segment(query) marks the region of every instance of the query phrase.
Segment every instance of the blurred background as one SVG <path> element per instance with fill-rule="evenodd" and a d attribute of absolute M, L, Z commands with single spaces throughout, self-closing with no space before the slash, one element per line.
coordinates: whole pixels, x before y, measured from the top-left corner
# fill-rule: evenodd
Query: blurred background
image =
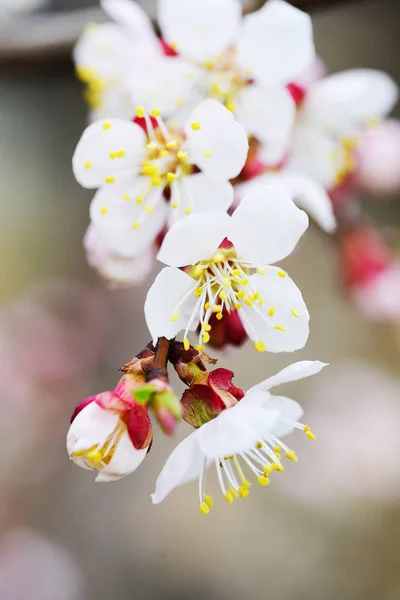
<path fill-rule="evenodd" d="M 208 598 L 292 600 L 400 600 L 400 463 L 398 459 L 400 416 L 399 326 L 370 323 L 345 300 L 338 284 L 339 265 L 333 242 L 313 226 L 285 265 L 303 292 L 312 317 L 311 336 L 306 347 L 294 359 L 319 359 L 332 364 L 315 379 L 293 384 L 281 391 L 305 404 L 306 418 L 319 438 L 311 445 L 299 438 L 292 440 L 300 459 L 267 489 L 259 488 L 245 501 L 230 506 L 218 501 L 207 519 L 198 512 L 196 484 L 187 485 L 158 506 L 152 506 L 149 495 L 168 454 L 189 429 L 182 424 L 176 439 L 166 439 L 157 429 L 152 451 L 138 471 L 124 481 L 108 485 L 95 484 L 92 475 L 70 464 L 64 447 L 71 412 L 81 397 L 115 387 L 119 368 L 149 341 L 143 317 L 144 297 L 156 270 L 139 290 L 110 292 L 87 265 L 81 241 L 87 226 L 90 195 L 74 181 L 70 157 L 86 123 L 87 109 L 68 54 L 85 21 L 105 18 L 89 0 L 0 0 L 0 175 L 1 179 L 0 262 L 2 307 L 0 314 L 0 600 L 190 600 Z M 331 72 L 356 67 L 383 69 L 400 83 L 399 42 L 400 3 L 396 0 L 360 0 L 353 2 L 297 2 L 312 12 L 316 47 Z M 249 346 L 224 360 L 223 365 L 235 371 L 235 383 L 244 389 L 292 362 L 292 355 L 259 355 Z M 400 224 L 400 197 L 363 199 L 365 210 L 383 225 Z M 154 12 L 154 0 L 141 0 L 142 7 Z"/>

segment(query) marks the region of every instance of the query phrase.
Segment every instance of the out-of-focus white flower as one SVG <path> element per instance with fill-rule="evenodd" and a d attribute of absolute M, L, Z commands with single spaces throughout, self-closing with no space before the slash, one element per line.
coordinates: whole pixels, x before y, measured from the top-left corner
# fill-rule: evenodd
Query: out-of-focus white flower
<path fill-rule="evenodd" d="M 232 217 L 222 212 L 194 215 L 176 224 L 167 234 L 157 258 L 168 266 L 161 271 L 148 293 L 145 305 L 146 321 L 154 340 L 162 336 L 172 339 L 179 331 L 184 330 L 184 344 L 189 348 L 188 332 L 200 326 L 199 349 L 210 340 L 210 318 L 214 313 L 223 319 L 223 311 L 239 310 L 239 316 L 248 335 L 254 342 L 257 350 L 274 352 L 293 351 L 303 347 L 307 341 L 309 315 L 300 291 L 284 270 L 274 266 L 267 266 L 279 261 L 291 253 L 308 226 L 308 216 L 296 207 L 288 195 L 280 187 L 268 186 L 256 190 L 244 198 Z M 179 269 L 189 265 L 186 272 Z"/>
<path fill-rule="evenodd" d="M 315 82 L 306 90 L 305 97 L 300 109 L 290 154 L 286 163 L 287 170 L 307 175 L 329 190 L 333 188 L 344 180 L 346 176 L 355 171 L 357 164 L 355 151 L 357 147 L 359 135 L 368 127 L 374 125 L 391 111 L 398 98 L 398 89 L 393 80 L 383 72 L 364 69 L 355 69 L 332 75 Z"/>
<path fill-rule="evenodd" d="M 208 466 L 215 465 L 221 490 L 228 503 L 232 503 L 239 495 L 243 498 L 247 496 L 251 485 L 243 470 L 247 468 L 256 476 L 259 483 L 264 486 L 269 485 L 269 474 L 274 471 L 283 471 L 281 460 L 281 452 L 290 460 L 297 462 L 295 452 L 282 442 L 281 438 L 291 433 L 296 429 L 303 430 L 309 439 L 316 439 L 309 427 L 298 422 L 304 412 L 297 402 L 285 397 L 271 395 L 269 389 L 283 383 L 294 381 L 316 374 L 326 365 L 318 361 L 303 361 L 292 365 L 250 389 L 236 405 L 221 412 L 218 416 L 202 425 L 177 446 L 168 459 L 158 478 L 152 499 L 155 504 L 162 502 L 173 489 L 187 482 L 199 479 L 199 489 L 200 511 L 206 515 L 213 502 L 211 497 L 205 494 L 205 472 Z"/>
<path fill-rule="evenodd" d="M 99 232 L 93 224 L 89 226 L 84 238 L 84 245 L 87 255 L 88 264 L 95 268 L 111 287 L 127 287 L 136 286 L 142 284 L 152 269 L 157 252 L 157 245 L 153 242 L 142 254 L 131 256 L 121 256 L 109 250 L 107 246 L 107 238 Z"/>
<path fill-rule="evenodd" d="M 366 281 L 359 285 L 354 285 L 350 292 L 351 299 L 357 308 L 368 318 L 376 321 L 400 323 L 400 262 L 396 261 L 385 268 L 380 272 L 375 274 L 369 281 Z"/>
<path fill-rule="evenodd" d="M 359 137 L 357 147 L 357 171 L 356 175 L 358 185 L 365 191 L 372 195 L 391 195 L 399 192 L 400 188 L 400 123 L 395 120 L 386 120 L 374 127 L 366 128 Z"/>
<path fill-rule="evenodd" d="M 10 531 L 3 537 L 0 547 L 0 597 L 5 600 L 55 600 L 82 600 L 85 596 L 85 588 L 83 575 L 78 566 L 65 548 L 28 529 L 18 528 Z"/>
<path fill-rule="evenodd" d="M 129 403 L 113 392 L 105 392 L 83 400 L 77 407 L 71 419 L 71 424 L 67 437 L 67 448 L 70 458 L 80 467 L 98 472 L 96 481 L 101 482 L 115 481 L 129 475 L 141 464 L 147 453 L 152 440 L 152 430 L 147 408 L 134 403 L 133 398 Z"/>
<path fill-rule="evenodd" d="M 298 207 L 306 211 L 318 224 L 325 231 L 332 233 L 336 228 L 336 219 L 334 214 L 331 200 L 326 190 L 317 182 L 307 176 L 287 171 L 283 168 L 281 172 L 275 172 L 265 173 L 236 186 L 235 187 L 235 200 L 239 203 L 243 197 L 252 191 L 266 185 L 272 184 L 281 186 L 292 199 Z"/>
<path fill-rule="evenodd" d="M 330 512 L 340 510 L 351 501 L 364 502 L 371 500 L 389 502 L 400 497 L 400 464 L 395 458 L 398 445 L 398 425 L 400 417 L 400 380 L 372 364 L 353 362 L 340 365 L 332 366 L 324 376 L 309 389 L 307 395 L 307 414 L 318 434 L 318 451 L 309 455 L 309 448 L 300 439 L 298 449 L 306 460 L 277 482 L 278 487 L 282 487 L 285 494 Z M 309 465 L 309 456 L 313 465 Z"/>
<path fill-rule="evenodd" d="M 76 178 L 85 188 L 100 188 L 91 205 L 91 222 L 106 240 L 109 250 L 123 256 L 131 257 L 142 253 L 152 242 L 168 221 L 173 222 L 193 212 L 206 212 L 212 210 L 227 210 L 232 203 L 234 194 L 232 187 L 228 180 L 239 174 L 246 160 L 248 148 L 246 132 L 235 120 L 231 112 L 214 100 L 206 100 L 193 111 L 185 126 L 183 133 L 166 126 L 160 117 L 158 109 L 154 109 L 150 118 L 140 107 L 137 111 L 139 118 L 145 118 L 147 133 L 138 124 L 115 119 L 93 123 L 85 131 L 76 149 L 73 159 L 73 167 Z M 167 187 L 170 192 L 170 202 L 166 201 L 163 194 Z"/>

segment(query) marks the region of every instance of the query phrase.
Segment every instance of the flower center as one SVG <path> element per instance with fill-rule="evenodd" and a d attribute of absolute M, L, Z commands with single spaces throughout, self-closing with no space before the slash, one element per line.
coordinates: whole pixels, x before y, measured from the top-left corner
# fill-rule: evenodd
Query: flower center
<path fill-rule="evenodd" d="M 246 498 L 249 494 L 249 490 L 252 484 L 247 478 L 243 470 L 244 464 L 252 472 L 261 486 L 268 486 L 270 482 L 270 474 L 275 471 L 280 472 L 285 471 L 281 461 L 283 452 L 285 458 L 293 462 L 297 462 L 297 457 L 294 451 L 285 445 L 282 441 L 271 434 L 267 434 L 251 448 L 244 452 L 214 459 L 215 466 L 221 491 L 226 500 L 230 505 L 237 497 Z M 208 514 L 210 507 L 214 504 L 211 496 L 205 494 L 204 487 L 207 459 L 205 459 L 202 471 L 199 480 L 199 495 L 200 503 L 199 508 L 202 514 Z M 312 440 L 316 439 L 309 426 L 296 422 L 286 421 L 292 426 L 305 432 L 306 436 Z"/>
<path fill-rule="evenodd" d="M 106 440 L 102 446 L 98 445 L 94 445 L 88 449 L 77 451 L 72 453 L 72 457 L 82 457 L 89 468 L 100 472 L 104 467 L 108 465 L 113 457 L 117 446 L 126 428 L 125 424 L 120 420 L 118 424 L 111 434 Z"/>
<path fill-rule="evenodd" d="M 232 49 L 220 55 L 213 61 L 207 61 L 204 65 L 208 73 L 206 86 L 208 91 L 207 96 L 215 99 L 222 103 L 227 108 L 233 112 L 236 110 L 237 96 L 247 85 L 251 84 L 251 72 L 244 73 L 236 63 L 235 58 L 236 51 Z"/>

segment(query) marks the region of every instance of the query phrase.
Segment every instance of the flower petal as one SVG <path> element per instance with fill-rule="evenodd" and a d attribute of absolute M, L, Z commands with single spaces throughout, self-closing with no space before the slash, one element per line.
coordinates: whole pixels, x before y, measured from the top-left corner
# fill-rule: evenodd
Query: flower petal
<path fill-rule="evenodd" d="M 219 211 L 211 211 L 209 212 L 190 216 L 178 222 L 167 232 L 157 258 L 160 261 L 170 266 L 181 267 L 194 264 L 202 260 L 206 260 L 212 257 L 214 253 L 227 235 L 228 230 L 230 223 L 230 218 L 226 213 Z"/>
<path fill-rule="evenodd" d="M 149 330 L 155 343 L 159 337 L 165 336 L 166 338 L 171 339 L 176 336 L 178 332 L 185 328 L 198 300 L 193 294 L 195 287 L 195 282 L 191 277 L 181 270 L 171 267 L 165 267 L 156 278 L 147 295 L 144 308 L 146 321 Z M 199 321 L 199 317 L 195 317 L 192 324 L 192 330 L 196 329 Z M 172 321 L 170 317 L 176 317 Z"/>
<path fill-rule="evenodd" d="M 198 437 L 198 429 L 182 441 L 173 451 L 167 460 L 157 480 L 155 492 L 151 495 L 153 503 L 157 504 L 163 501 L 175 488 L 180 486 L 187 482 L 197 479 L 199 477 L 204 465 L 204 456 L 200 449 L 197 441 Z"/>
<path fill-rule="evenodd" d="M 283 369 L 275 375 L 268 378 L 262 382 L 250 388 L 247 393 L 258 391 L 267 391 L 276 386 L 296 381 L 315 375 L 328 365 L 328 363 L 324 363 L 320 361 L 299 361 Z"/>
<path fill-rule="evenodd" d="M 168 209 L 166 203 L 162 197 L 162 188 L 158 186 L 152 188 L 146 197 L 144 204 L 138 205 L 135 200 L 148 186 L 148 178 L 144 177 L 124 176 L 113 186 L 100 189 L 92 200 L 90 211 L 92 223 L 101 234 L 104 242 L 109 250 L 123 256 L 131 257 L 142 253 L 154 240 L 165 224 Z M 149 215 L 145 210 L 147 206 L 152 207 L 152 211 Z"/>
<path fill-rule="evenodd" d="M 128 30 L 133 44 L 141 45 L 152 46 L 160 52 L 160 46 L 159 41 L 155 33 L 150 19 L 145 11 L 135 2 L 131 0 L 100 0 L 101 7 L 111 19 L 118 23 Z"/>
<path fill-rule="evenodd" d="M 264 146 L 263 157 L 267 164 L 276 164 L 282 159 L 287 147 L 292 131 L 296 115 L 296 105 L 291 95 L 285 87 L 254 85 L 246 87 L 238 96 L 236 111 L 236 118 L 243 126 L 247 133 L 262 141 Z"/>
<path fill-rule="evenodd" d="M 117 413 L 101 408 L 96 402 L 92 402 L 77 414 L 69 429 L 67 436 L 67 449 L 70 456 L 75 452 L 87 450 L 96 445 L 102 446 L 118 425 L 120 418 Z"/>
<path fill-rule="evenodd" d="M 309 88 L 304 106 L 305 117 L 322 125 L 330 127 L 334 132 L 350 136 L 355 127 L 386 116 L 392 109 L 398 100 L 398 90 L 397 86 L 390 76 L 380 71 L 365 69 L 356 69 L 346 71 L 329 76 L 315 83 Z"/>
<path fill-rule="evenodd" d="M 264 407 L 269 410 L 275 410 L 279 413 L 279 417 L 273 429 L 273 434 L 277 437 L 285 436 L 291 433 L 295 430 L 291 422 L 299 422 L 304 413 L 303 409 L 299 403 L 292 399 L 285 397 L 271 395 L 265 403 Z"/>
<path fill-rule="evenodd" d="M 308 226 L 308 218 L 305 212 L 297 208 L 297 207 L 282 187 L 272 185 L 268 185 L 253 191 L 243 199 L 231 218 L 230 229 L 228 237 L 235 247 L 239 257 L 255 263 L 267 265 L 283 259 L 291 253 Z"/>
<path fill-rule="evenodd" d="M 192 111 L 185 126 L 185 132 L 187 139 L 186 144 L 190 161 L 195 164 L 208 175 L 218 179 L 232 179 L 240 173 L 246 161 L 248 149 L 248 141 L 246 132 L 243 128 L 235 119 L 232 113 L 220 103 L 212 99 L 207 99 Z M 199 127 L 194 130 L 190 127 L 192 123 L 198 123 Z"/>
<path fill-rule="evenodd" d="M 302 348 L 308 339 L 309 329 L 309 314 L 300 291 L 295 284 L 284 271 L 275 267 L 268 267 L 267 272 L 263 275 L 256 274 L 249 277 L 250 284 L 254 290 L 260 292 L 263 303 L 261 307 L 256 301 L 253 306 L 243 305 L 239 314 L 243 325 L 249 337 L 254 341 L 262 341 L 265 345 L 265 349 L 270 352 L 290 352 Z"/>
<path fill-rule="evenodd" d="M 318 224 L 322 229 L 330 233 L 336 229 L 336 221 L 333 210 L 332 203 L 328 194 L 324 188 L 318 183 L 309 177 L 300 174 L 284 171 L 277 173 L 268 173 L 264 174 L 236 187 L 235 190 L 239 198 L 243 197 L 252 190 L 269 184 L 281 186 L 293 200 L 298 207 L 306 211 Z"/>
<path fill-rule="evenodd" d="M 281 0 L 269 0 L 261 9 L 245 17 L 243 31 L 241 35 L 238 47 L 238 60 L 245 67 L 251 69 L 255 77 L 264 83 L 275 83 L 280 82 L 287 83 L 294 80 L 312 64 L 315 59 L 315 51 L 313 43 L 312 24 L 309 15 L 293 7 Z"/>
<path fill-rule="evenodd" d="M 167 43 L 175 48 L 179 54 L 195 61 L 202 62 L 215 57 L 222 52 L 226 50 L 235 42 L 241 18 L 241 3 L 237 0 L 182 0 L 160 0 L 159 7 L 158 19 L 163 36 Z"/>
<path fill-rule="evenodd" d="M 135 448 L 130 439 L 128 432 L 124 431 L 116 446 L 114 453 L 109 464 L 100 471 L 96 478 L 96 482 L 107 482 L 119 480 L 135 471 L 147 455 L 148 448 L 140 449 L 139 450 Z"/>
<path fill-rule="evenodd" d="M 214 179 L 202 173 L 196 173 L 196 174 L 184 177 L 174 182 L 171 191 L 171 204 L 175 200 L 180 203 L 176 209 L 172 209 L 173 215 L 176 219 L 174 222 L 180 218 L 184 218 L 186 209 L 190 209 L 191 214 L 204 213 L 211 211 L 227 211 L 233 202 L 234 196 L 233 186 L 228 182 Z"/>
<path fill-rule="evenodd" d="M 138 125 L 118 119 L 96 121 L 86 129 L 77 145 L 73 158 L 73 168 L 76 179 L 85 188 L 95 188 L 105 184 L 113 185 L 118 179 L 121 174 L 137 171 L 140 162 L 145 159 L 146 149 L 146 137 L 144 131 Z"/>
<path fill-rule="evenodd" d="M 270 431 L 276 423 L 280 413 L 273 411 L 267 411 L 263 408 L 250 404 L 242 405 L 241 402 L 239 404 L 222 412 L 218 417 L 201 426 L 198 432 L 198 443 L 201 450 L 206 457 L 217 459 L 229 455 L 243 452 L 248 450 L 255 445 L 257 441 L 263 433 Z"/>

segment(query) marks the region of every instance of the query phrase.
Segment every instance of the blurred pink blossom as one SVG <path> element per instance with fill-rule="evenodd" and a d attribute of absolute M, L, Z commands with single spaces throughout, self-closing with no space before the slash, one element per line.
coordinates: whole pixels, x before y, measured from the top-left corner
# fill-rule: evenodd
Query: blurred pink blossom
<path fill-rule="evenodd" d="M 400 122 L 395 120 L 386 120 L 374 127 L 366 128 L 360 135 L 357 148 L 358 167 L 357 176 L 357 183 L 363 190 L 371 194 L 384 195 L 390 195 L 400 192 Z"/>
<path fill-rule="evenodd" d="M 367 282 L 363 285 L 354 287 L 351 292 L 351 298 L 356 307 L 366 316 L 373 320 L 395 322 L 400 323 L 400 262 L 397 261 L 375 276 L 371 281 Z"/>
<path fill-rule="evenodd" d="M 302 448 L 298 448 L 299 463 L 286 470 L 285 477 L 277 480 L 277 486 L 282 486 L 293 496 L 308 503 L 319 504 L 321 508 L 339 507 L 352 500 L 370 500 L 389 501 L 400 499 L 400 464 L 397 459 L 398 437 L 398 425 L 400 421 L 400 381 L 377 367 L 360 362 L 337 366 L 331 365 L 329 371 L 323 374 L 308 393 L 307 419 L 317 438 L 313 445 L 300 440 Z"/>

